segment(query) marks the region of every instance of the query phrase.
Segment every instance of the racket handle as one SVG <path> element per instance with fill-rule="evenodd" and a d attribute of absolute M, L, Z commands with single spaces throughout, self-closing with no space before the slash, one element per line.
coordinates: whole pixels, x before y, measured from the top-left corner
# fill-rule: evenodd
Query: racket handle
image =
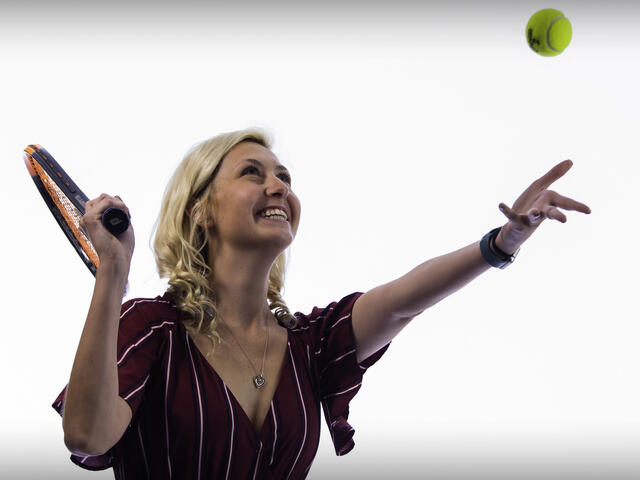
<path fill-rule="evenodd" d="M 102 222 L 106 229 L 115 236 L 117 236 L 126 231 L 129 226 L 129 217 L 123 210 L 117 207 L 108 207 L 103 213 L 102 218 Z"/>

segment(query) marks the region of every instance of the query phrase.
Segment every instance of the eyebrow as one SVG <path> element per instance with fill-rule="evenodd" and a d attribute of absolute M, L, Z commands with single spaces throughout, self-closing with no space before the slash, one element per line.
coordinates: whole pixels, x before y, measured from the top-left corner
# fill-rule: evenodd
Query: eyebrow
<path fill-rule="evenodd" d="M 257 160 L 252 158 L 249 158 L 245 160 L 245 161 L 264 168 L 264 166 L 261 162 Z M 289 173 L 288 169 L 284 166 L 280 164 L 281 165 L 276 166 L 275 169 L 277 171 L 284 171 L 288 173 Z"/>

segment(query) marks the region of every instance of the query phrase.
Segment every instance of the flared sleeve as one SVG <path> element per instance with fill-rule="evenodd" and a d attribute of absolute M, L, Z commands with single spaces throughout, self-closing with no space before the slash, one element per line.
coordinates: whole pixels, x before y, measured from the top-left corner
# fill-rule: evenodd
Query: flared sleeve
<path fill-rule="evenodd" d="M 139 298 L 129 300 L 122 305 L 118 331 L 117 352 L 117 363 L 119 383 L 119 394 L 128 404 L 132 411 L 132 420 L 140 406 L 144 395 L 145 389 L 164 343 L 164 331 L 175 326 L 176 320 L 158 314 L 158 308 L 170 303 L 161 297 L 155 299 Z M 93 456 L 85 456 L 71 455 L 71 461 L 83 468 L 90 470 L 103 470 L 113 466 L 113 451 L 117 444 L 104 454 Z M 62 416 L 68 383 L 51 406 Z"/>
<path fill-rule="evenodd" d="M 355 430 L 348 422 L 349 404 L 361 387 L 364 373 L 383 356 L 390 344 L 386 345 L 360 363 L 357 362 L 356 345 L 352 323 L 352 310 L 356 300 L 364 293 L 356 292 L 346 296 L 337 302 L 333 302 L 324 308 L 314 307 L 311 314 L 298 317 L 300 328 L 307 329 L 313 353 L 314 363 L 313 370 L 319 390 L 320 399 L 326 422 L 330 431 L 336 454 L 342 456 L 352 450 L 355 444 L 353 438 Z"/>

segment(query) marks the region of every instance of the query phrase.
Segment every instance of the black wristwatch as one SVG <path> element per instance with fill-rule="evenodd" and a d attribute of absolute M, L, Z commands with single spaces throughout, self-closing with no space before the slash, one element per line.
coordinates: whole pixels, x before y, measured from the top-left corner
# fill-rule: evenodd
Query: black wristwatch
<path fill-rule="evenodd" d="M 480 243 L 481 252 L 483 257 L 491 266 L 503 269 L 510 265 L 514 261 L 520 250 L 520 248 L 510 256 L 497 247 L 495 240 L 502 227 L 499 227 L 492 230 L 483 237 Z"/>

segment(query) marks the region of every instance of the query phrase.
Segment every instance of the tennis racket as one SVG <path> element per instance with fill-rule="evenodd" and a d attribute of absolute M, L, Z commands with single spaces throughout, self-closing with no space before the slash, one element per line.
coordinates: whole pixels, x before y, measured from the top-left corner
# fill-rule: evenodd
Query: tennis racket
<path fill-rule="evenodd" d="M 84 233 L 80 227 L 79 222 L 85 211 L 85 204 L 89 199 L 48 152 L 39 145 L 30 145 L 24 149 L 23 157 L 26 166 L 36 186 L 57 222 L 76 251 L 94 276 L 99 266 L 99 258 L 89 238 Z M 102 223 L 108 231 L 117 236 L 129 228 L 129 217 L 122 209 L 115 207 L 109 207 L 103 212 Z"/>

